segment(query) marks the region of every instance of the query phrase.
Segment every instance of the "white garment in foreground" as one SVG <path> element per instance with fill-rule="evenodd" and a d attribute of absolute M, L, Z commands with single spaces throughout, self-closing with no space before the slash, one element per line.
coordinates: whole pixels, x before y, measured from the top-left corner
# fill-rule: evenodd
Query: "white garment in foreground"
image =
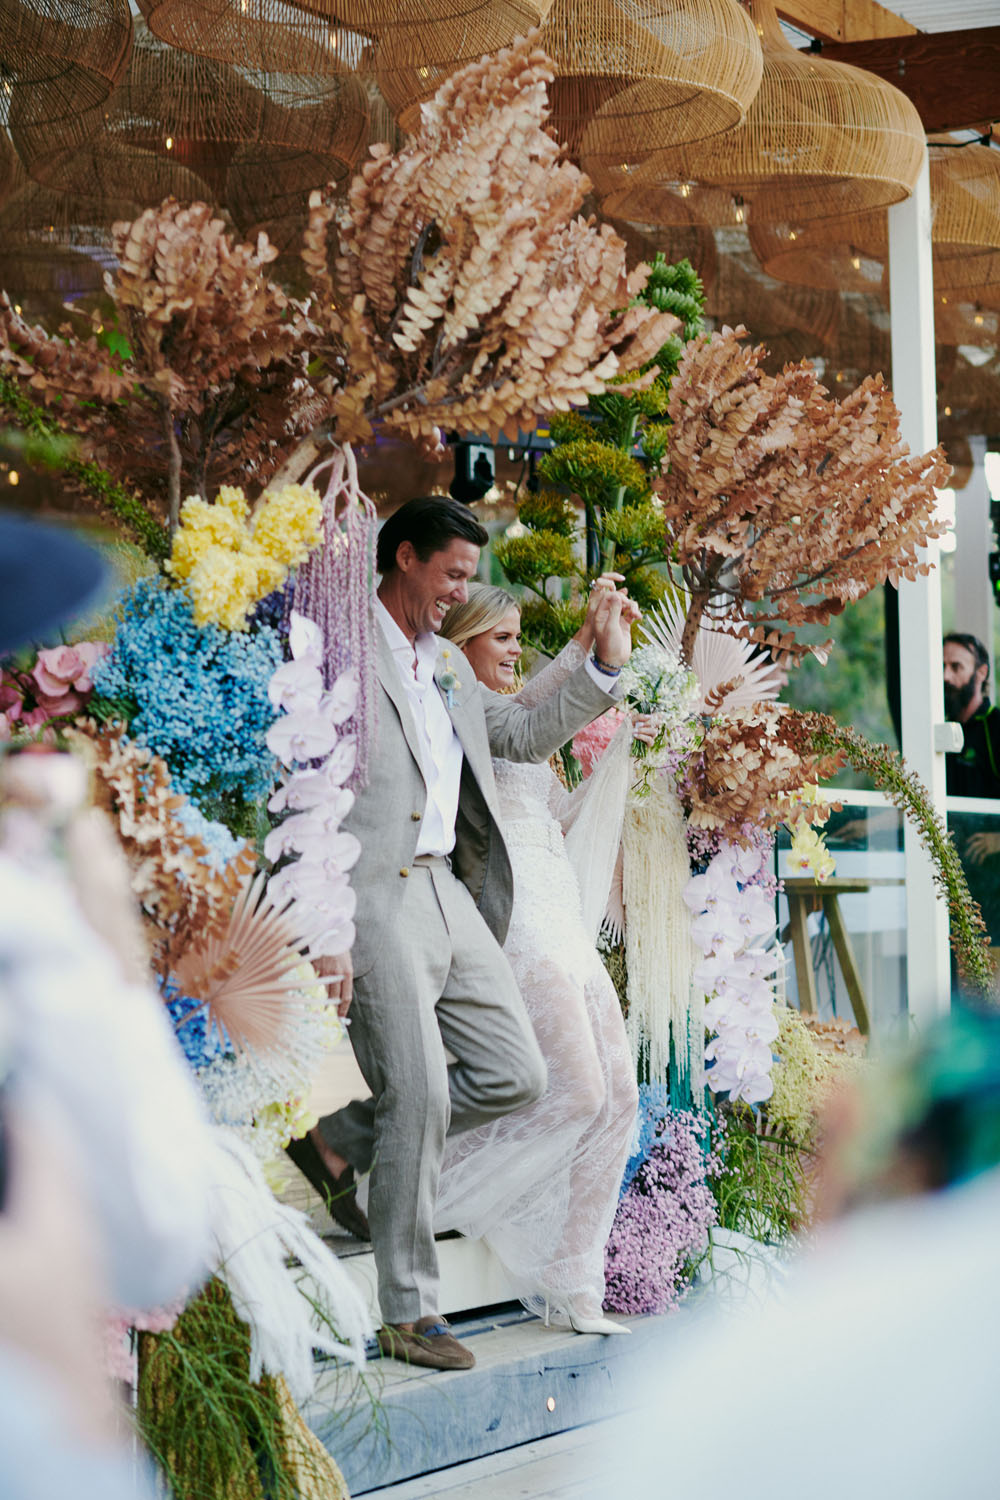
<path fill-rule="evenodd" d="M 538 1103 L 448 1140 L 440 1180 L 435 1229 L 456 1228 L 491 1245 L 527 1306 L 540 1312 L 546 1299 L 553 1308 L 598 1315 L 604 1295 L 604 1249 L 611 1228 L 634 1123 L 637 1093 L 618 997 L 584 925 L 578 879 L 568 857 L 564 833 L 590 791 L 590 782 L 568 795 L 549 766 L 493 760 L 502 825 L 512 867 L 514 902 L 505 948 L 548 1068 L 548 1089 Z M 582 651 L 574 643 L 520 693 L 528 707 L 555 690 L 582 659 Z M 601 811 L 620 832 L 622 808 L 609 805 Z M 597 906 L 603 911 L 606 884 Z M 613 858 L 606 862 L 609 883 Z"/>
<path fill-rule="evenodd" d="M 0 1008 L 15 1097 L 23 1102 L 28 1117 L 44 1116 L 56 1132 L 86 1199 L 92 1204 L 109 1274 L 109 1291 L 116 1304 L 131 1308 L 154 1308 L 197 1286 L 207 1271 L 211 1245 L 209 1211 L 211 1134 L 198 1097 L 160 1000 L 146 987 L 125 982 L 116 960 L 80 914 L 59 864 L 30 869 L 0 853 Z"/>
<path fill-rule="evenodd" d="M 928 1500 L 985 1500 L 1000 1493 L 1000 1444 L 996 1412 L 1000 1335 L 1000 1170 L 967 1186 L 869 1211 L 831 1228 L 790 1274 L 776 1297 L 739 1316 L 717 1309 L 663 1332 L 660 1370 L 646 1372 L 647 1405 L 636 1417 L 608 1433 L 616 1487 L 624 1494 L 684 1496 L 688 1500 L 737 1494 L 741 1500 Z M 606 1474 L 592 1477 L 594 1496 L 608 1494 Z"/>

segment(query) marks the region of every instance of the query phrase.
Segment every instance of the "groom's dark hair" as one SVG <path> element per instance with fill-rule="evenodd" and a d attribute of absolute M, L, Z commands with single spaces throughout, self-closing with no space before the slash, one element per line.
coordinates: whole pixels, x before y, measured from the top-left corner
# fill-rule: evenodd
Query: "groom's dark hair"
<path fill-rule="evenodd" d="M 485 546 L 489 535 L 465 504 L 446 496 L 433 495 L 409 500 L 390 516 L 381 528 L 377 542 L 376 562 L 378 570 L 383 576 L 395 567 L 398 548 L 404 542 L 410 542 L 421 562 L 426 562 L 433 553 L 445 549 L 451 540 L 457 538 L 469 541 L 478 547 Z"/>

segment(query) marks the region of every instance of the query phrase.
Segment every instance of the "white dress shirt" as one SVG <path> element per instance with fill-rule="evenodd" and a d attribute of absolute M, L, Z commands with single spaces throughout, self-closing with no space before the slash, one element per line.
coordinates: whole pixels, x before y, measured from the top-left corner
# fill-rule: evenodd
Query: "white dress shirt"
<path fill-rule="evenodd" d="M 408 700 L 418 736 L 420 766 L 427 789 L 427 801 L 417 840 L 416 855 L 449 855 L 454 847 L 463 751 L 444 702 L 433 679 L 438 657 L 438 637 L 432 633 L 420 634 L 413 646 L 381 601 L 376 598 L 376 615 L 390 649 Z"/>

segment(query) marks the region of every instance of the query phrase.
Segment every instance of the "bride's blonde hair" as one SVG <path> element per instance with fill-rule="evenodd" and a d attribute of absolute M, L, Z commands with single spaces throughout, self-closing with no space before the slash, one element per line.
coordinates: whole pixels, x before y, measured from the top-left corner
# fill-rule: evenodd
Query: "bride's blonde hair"
<path fill-rule="evenodd" d="M 461 648 L 471 639 L 496 627 L 512 608 L 520 609 L 518 601 L 502 588 L 473 581 L 469 586 L 467 601 L 450 607 L 439 633 Z"/>

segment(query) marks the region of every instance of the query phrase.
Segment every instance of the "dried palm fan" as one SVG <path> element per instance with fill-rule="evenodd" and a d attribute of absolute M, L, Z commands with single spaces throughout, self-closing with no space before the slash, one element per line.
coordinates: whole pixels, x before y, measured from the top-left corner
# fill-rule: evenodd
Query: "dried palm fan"
<path fill-rule="evenodd" d="M 343 26 L 326 11 L 310 6 L 294 6 L 282 0 L 138 0 L 139 8 L 151 32 L 166 44 L 255 72 L 305 76 L 317 79 L 358 69 L 370 44 L 367 38 Z"/>
<path fill-rule="evenodd" d="M 724 190 L 736 199 L 751 199 L 768 187 L 772 206 L 810 218 L 862 211 L 899 201 L 912 191 L 923 160 L 924 134 L 917 110 L 904 95 L 880 79 L 855 68 L 796 51 L 783 37 L 771 0 L 749 0 L 762 42 L 764 63 L 762 83 L 742 125 L 722 136 L 657 153 L 634 172 L 637 184 L 695 183 Z"/>
<path fill-rule="evenodd" d="M 133 39 L 129 0 L 0 0 L 0 103 L 14 143 L 25 165 L 32 171 L 34 162 L 49 151 L 80 146 L 100 129 L 107 100 L 127 69 Z"/>
<path fill-rule="evenodd" d="M 414 131 L 420 103 L 430 100 L 443 82 L 461 67 L 510 44 L 517 36 L 524 36 L 545 19 L 553 0 L 292 0 L 320 14 L 333 17 L 352 32 L 370 39 L 373 49 L 361 63 L 365 72 L 370 65 L 391 110 L 406 130 Z"/>
<path fill-rule="evenodd" d="M 237 146 L 257 133 L 267 102 L 231 68 L 163 45 L 137 18 L 132 56 L 126 77 L 109 100 L 102 132 L 78 150 L 55 150 L 27 165 L 33 174 L 53 187 L 101 198 L 125 193 L 141 206 L 150 206 L 171 195 L 183 201 L 219 199 L 229 161 Z"/>
<path fill-rule="evenodd" d="M 309 1002 L 303 992 L 302 968 L 304 947 L 292 918 L 274 905 L 265 890 L 267 876 L 260 874 L 244 884 L 228 917 L 194 939 L 175 963 L 170 978 L 181 995 L 200 1001 L 209 1019 L 240 1053 L 251 1052 L 273 1064 L 283 1057 L 295 1062 L 296 1023 Z"/>
<path fill-rule="evenodd" d="M 758 702 L 776 699 L 785 681 L 785 673 L 777 667 L 769 654 L 761 653 L 755 645 L 718 629 L 708 614 L 703 614 L 689 661 L 701 692 L 701 699 L 693 708 L 695 714 L 736 712 Z M 687 613 L 686 596 L 666 597 L 644 615 L 639 632 L 648 640 L 679 656 Z"/>

